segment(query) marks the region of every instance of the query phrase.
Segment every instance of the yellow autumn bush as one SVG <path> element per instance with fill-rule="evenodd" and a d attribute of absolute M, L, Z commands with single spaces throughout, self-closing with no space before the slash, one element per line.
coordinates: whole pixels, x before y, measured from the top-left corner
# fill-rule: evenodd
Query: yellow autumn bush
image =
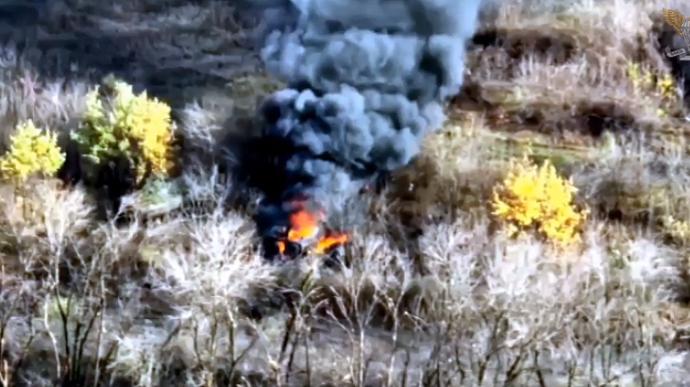
<path fill-rule="evenodd" d="M 154 98 L 149 98 L 145 91 L 137 95 L 133 92 L 132 85 L 111 78 L 106 85 L 113 95 L 104 96 L 99 86 L 87 95 L 87 108 L 84 119 L 77 131 L 72 134 L 72 139 L 81 146 L 82 156 L 92 166 L 100 166 L 105 162 L 119 158 L 126 158 L 134 170 L 136 184 L 140 183 L 148 171 L 155 176 L 164 177 L 168 175 L 173 163 L 172 157 L 173 125 L 170 115 L 172 110 L 169 105 Z"/>
<path fill-rule="evenodd" d="M 665 117 L 669 115 L 669 112 L 678 107 L 680 100 L 675 80 L 671 74 L 667 72 L 663 74 L 657 73 L 648 68 L 641 67 L 639 63 L 629 62 L 626 66 L 626 75 L 632 84 L 634 92 L 642 94 L 649 98 L 649 96 L 656 96 L 660 101 L 661 105 L 656 110 L 656 115 L 660 117 Z M 650 103 L 650 106 L 655 105 Z"/>
<path fill-rule="evenodd" d="M 540 166 L 534 165 L 526 156 L 522 160 L 511 162 L 507 176 L 502 183 L 495 187 L 491 203 L 492 213 L 505 227 L 508 232 L 514 236 L 526 230 L 534 230 L 551 242 L 560 245 L 572 243 L 579 239 L 578 230 L 586 219 L 587 210 L 578 210 L 573 202 L 573 196 L 576 190 L 571 181 L 559 176 L 554 166 L 547 160 Z"/>
<path fill-rule="evenodd" d="M 10 138 L 10 147 L 7 153 L 0 158 L 0 174 L 3 178 L 18 181 L 22 181 L 33 175 L 38 174 L 45 176 L 50 176 L 55 174 L 63 164 L 66 156 L 61 150 L 57 142 L 57 134 L 36 128 L 31 119 L 18 125 L 15 132 Z"/>

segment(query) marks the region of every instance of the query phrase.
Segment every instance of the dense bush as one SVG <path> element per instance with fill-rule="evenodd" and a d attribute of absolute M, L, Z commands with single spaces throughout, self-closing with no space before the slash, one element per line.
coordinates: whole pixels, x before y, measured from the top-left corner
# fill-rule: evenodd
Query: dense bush
<path fill-rule="evenodd" d="M 31 176 L 37 174 L 48 176 L 55 174 L 65 161 L 65 155 L 58 146 L 56 134 L 38 129 L 31 120 L 18 124 L 15 132 L 10 139 L 10 149 L 0 160 L 0 173 L 3 178 L 22 181 Z"/>
<path fill-rule="evenodd" d="M 132 91 L 132 86 L 124 82 L 112 79 L 105 86 L 113 92 L 106 97 L 99 86 L 87 95 L 87 111 L 79 129 L 72 134 L 72 139 L 80 146 L 82 156 L 85 162 L 85 172 L 92 175 L 107 162 L 121 159 L 127 161 L 132 168 L 137 186 L 149 174 L 162 177 L 167 176 L 173 163 L 171 157 L 174 126 L 170 118 L 171 107 L 155 98 L 149 98 L 145 91 L 137 95 Z"/>
<path fill-rule="evenodd" d="M 559 176 L 554 166 L 547 160 L 540 166 L 533 165 L 526 157 L 518 162 L 512 162 L 506 179 L 495 189 L 492 202 L 493 214 L 504 224 L 507 231 L 513 235 L 528 229 L 534 229 L 547 239 L 558 244 L 567 244 L 575 241 L 579 238 L 577 232 L 586 218 L 587 210 L 577 210 L 573 202 L 573 195 L 577 190 L 570 181 Z"/>

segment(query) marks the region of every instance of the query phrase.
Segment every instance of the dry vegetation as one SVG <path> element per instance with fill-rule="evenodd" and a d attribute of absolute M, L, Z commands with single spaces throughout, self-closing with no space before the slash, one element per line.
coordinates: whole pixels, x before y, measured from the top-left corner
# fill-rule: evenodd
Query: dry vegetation
<path fill-rule="evenodd" d="M 681 63 L 662 54 L 664 46 L 683 47 L 660 16 L 663 6 L 690 13 L 686 5 L 654 0 L 540 2 L 505 0 L 496 12 L 488 12 L 469 52 L 466 88 L 450 105 L 447 126 L 427 139 L 423 153 L 408 167 L 397 173 L 384 193 L 364 195 L 330 220 L 354 230 L 343 265 L 323 265 L 318 256 L 275 266 L 262 262 L 245 192 L 228 183 L 222 139 L 244 127 L 258 99 L 279 85 L 263 77 L 247 47 L 243 24 L 227 1 L 188 4 L 181 0 L 129 0 L 114 6 L 88 0 L 4 2 L 0 12 L 17 12 L 16 19 L 0 20 L 0 34 L 15 42 L 30 41 L 31 45 L 5 44 L 0 52 L 0 119 L 3 153 L 22 156 L 21 144 L 10 147 L 10 137 L 27 123 L 58 132 L 68 160 L 59 177 L 70 180 L 75 166 L 66 139 L 87 119 L 87 95 L 103 75 L 111 72 L 171 105 L 178 165 L 168 178 L 157 179 L 123 198 L 118 209 L 129 221 L 105 220 L 99 210 L 101 198 L 84 185 L 68 186 L 39 167 L 24 168 L 21 175 L 38 170 L 44 175 L 0 182 L 0 386 L 540 386 L 690 386 L 690 224 L 688 136 Z M 507 176 L 511 162 L 525 155 L 537 165 L 548 159 L 555 170 L 519 164 L 533 175 Z M 511 212 L 490 202 L 495 196 L 524 210 L 502 222 L 498 215 Z M 567 226 L 568 244 L 552 244 L 548 236 Z M 507 224 L 544 232 L 505 233 Z M 63 157 L 49 148 L 50 161 Z M 534 199 L 521 201 L 507 191 Z"/>

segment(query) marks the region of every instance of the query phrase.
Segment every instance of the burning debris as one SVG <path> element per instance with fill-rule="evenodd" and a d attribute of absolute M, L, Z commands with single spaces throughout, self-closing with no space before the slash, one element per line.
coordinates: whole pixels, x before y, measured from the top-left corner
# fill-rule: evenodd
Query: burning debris
<path fill-rule="evenodd" d="M 306 199 L 301 198 L 286 205 L 287 222 L 280 224 L 273 224 L 270 231 L 263 234 L 265 251 L 271 256 L 295 258 L 307 254 L 331 255 L 340 253 L 340 248 L 346 244 L 350 237 L 348 233 L 335 231 L 326 227 L 325 223 L 326 213 L 315 208 L 308 208 Z"/>
<path fill-rule="evenodd" d="M 322 223 L 325 219 L 325 212 L 320 212 L 313 213 L 307 210 L 302 202 L 297 202 L 293 204 L 298 208 L 290 215 L 289 226 L 283 238 L 277 241 L 278 249 L 281 254 L 286 254 L 287 243 L 295 243 L 300 245 L 304 249 L 312 248 L 313 252 L 317 254 L 324 254 L 328 253 L 334 248 L 346 243 L 349 236 L 345 233 L 339 233 L 325 228 Z"/>
<path fill-rule="evenodd" d="M 272 76 L 287 80 L 288 88 L 275 93 L 265 103 L 260 112 L 265 131 L 251 157 L 262 158 L 261 162 L 243 164 L 243 168 L 253 169 L 249 178 L 265 195 L 255 218 L 267 256 L 296 256 L 307 251 L 322 254 L 346 243 L 349 236 L 328 229 L 325 223 L 331 210 L 343 206 L 345 200 L 368 188 L 377 177 L 406 165 L 418 152 L 424 136 L 441 125 L 444 118 L 442 103 L 460 90 L 464 74 L 465 44 L 474 32 L 480 5 L 480 0 L 256 0 L 251 3 L 264 9 L 261 57 Z"/>

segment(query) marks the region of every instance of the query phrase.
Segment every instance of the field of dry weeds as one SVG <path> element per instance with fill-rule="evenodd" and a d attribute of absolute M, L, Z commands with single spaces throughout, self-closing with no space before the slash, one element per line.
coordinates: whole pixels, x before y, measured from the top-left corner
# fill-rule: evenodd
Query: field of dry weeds
<path fill-rule="evenodd" d="M 173 189 L 127 195 L 120 208 L 131 216 L 128 222 L 103 221 L 95 196 L 81 186 L 67 187 L 57 180 L 35 178 L 21 195 L 9 182 L 0 187 L 0 386 L 543 386 L 690 386 L 690 224 L 688 132 L 683 61 L 666 58 L 662 49 L 683 47 L 683 40 L 662 19 L 663 7 L 690 13 L 690 7 L 661 0 L 563 1 L 507 0 L 485 14 L 469 53 L 465 88 L 448 106 L 449 119 L 443 130 L 428 137 L 420 157 L 393 176 L 384 192 L 365 194 L 332 219 L 353 231 L 342 265 L 323 265 L 317 256 L 278 265 L 266 264 L 257 250 L 252 199 L 228 182 L 222 144 L 228 135 L 245 127 L 259 99 L 279 85 L 263 75 L 247 32 L 252 22 L 224 1 L 130 0 L 111 3 L 87 0 L 33 1 L 0 1 L 0 120 L 3 150 L 16 124 L 28 119 L 66 135 L 84 115 L 86 92 L 109 72 L 171 104 L 184 159 Z M 497 231 L 488 204 L 493 189 L 503 178 L 509 161 L 529 149 L 533 160 L 548 159 L 578 187 L 577 200 L 591 209 L 579 246 L 559 251 L 536 237 L 509 238 Z"/>

